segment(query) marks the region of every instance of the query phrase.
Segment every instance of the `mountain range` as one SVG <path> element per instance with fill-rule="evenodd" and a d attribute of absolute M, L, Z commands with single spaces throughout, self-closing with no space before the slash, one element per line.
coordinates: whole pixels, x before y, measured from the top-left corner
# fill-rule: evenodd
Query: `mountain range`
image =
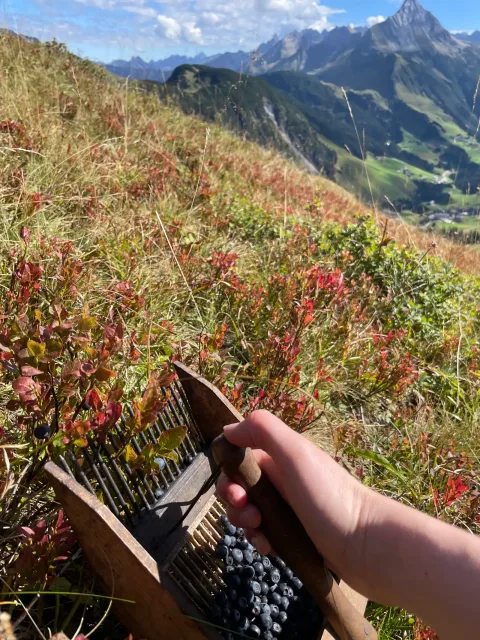
<path fill-rule="evenodd" d="M 431 207 L 480 208 L 480 145 L 478 141 L 480 101 L 476 100 L 480 70 L 480 46 L 453 35 L 416 0 L 405 0 L 398 13 L 369 29 L 341 27 L 322 33 L 312 30 L 291 33 L 282 39 L 276 37 L 252 54 L 242 52 L 223 54 L 210 59 L 200 54 L 195 60 L 176 57 L 149 66 L 169 76 L 166 83 L 144 82 L 148 90 L 157 92 L 161 99 L 175 101 L 185 111 L 219 123 L 254 140 L 280 149 L 301 163 L 310 171 L 323 173 L 363 197 L 410 211 L 422 212 Z M 138 61 L 135 67 L 145 72 L 145 64 Z"/>

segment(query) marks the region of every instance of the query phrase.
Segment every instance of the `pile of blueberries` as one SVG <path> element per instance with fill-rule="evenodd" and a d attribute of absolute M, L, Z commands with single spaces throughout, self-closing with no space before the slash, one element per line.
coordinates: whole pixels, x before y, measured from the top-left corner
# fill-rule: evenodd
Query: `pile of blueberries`
<path fill-rule="evenodd" d="M 234 640 L 239 636 L 269 640 L 278 639 L 293 639 L 312 640 L 318 637 L 322 621 L 322 615 L 301 582 L 279 557 L 260 555 L 244 536 L 243 530 L 232 525 L 226 516 L 222 516 L 221 522 L 225 535 L 216 548 L 216 555 L 223 560 L 224 568 L 223 578 L 227 586 L 216 594 L 215 602 L 210 611 L 210 620 L 217 626 L 230 631 L 223 631 L 223 637 L 227 640 Z"/>

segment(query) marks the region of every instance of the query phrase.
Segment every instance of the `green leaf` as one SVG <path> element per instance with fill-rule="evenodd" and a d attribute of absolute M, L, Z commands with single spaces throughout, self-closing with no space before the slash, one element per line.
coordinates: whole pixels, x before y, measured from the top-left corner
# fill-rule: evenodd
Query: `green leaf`
<path fill-rule="evenodd" d="M 161 450 L 156 450 L 156 455 L 157 453 L 158 457 L 162 457 L 170 460 L 177 463 L 179 462 L 179 458 L 178 454 L 174 451 L 172 451 L 160 449 Z"/>
<path fill-rule="evenodd" d="M 167 431 L 163 432 L 159 439 L 157 440 L 156 453 L 160 450 L 162 450 L 162 452 L 169 451 L 176 449 L 181 445 L 185 438 L 187 433 L 187 428 L 185 426 L 173 428 Z M 164 456 L 164 453 L 159 454 Z"/>
<path fill-rule="evenodd" d="M 131 445 L 128 445 L 125 450 L 125 458 L 126 462 L 130 465 L 135 463 L 138 457 L 137 453 L 135 451 Z"/>
<path fill-rule="evenodd" d="M 363 450 L 352 447 L 348 447 L 346 450 L 346 453 L 355 457 L 369 460 L 382 467 L 387 469 L 396 476 L 405 482 L 406 478 L 403 473 L 402 473 L 392 465 L 390 461 L 384 455 L 367 450 Z"/>
<path fill-rule="evenodd" d="M 83 332 L 85 332 L 91 330 L 97 326 L 97 321 L 94 317 L 86 316 L 82 316 L 82 317 L 78 319 L 77 324 L 79 330 Z"/>
<path fill-rule="evenodd" d="M 46 347 L 46 345 L 44 344 L 38 343 L 30 339 L 27 343 L 27 348 L 30 353 L 33 357 L 38 358 L 44 355 Z"/>

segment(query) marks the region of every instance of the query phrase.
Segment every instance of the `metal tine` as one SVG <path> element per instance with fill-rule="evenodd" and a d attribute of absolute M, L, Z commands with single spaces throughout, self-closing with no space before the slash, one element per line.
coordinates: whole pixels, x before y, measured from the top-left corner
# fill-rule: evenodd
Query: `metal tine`
<path fill-rule="evenodd" d="M 98 465 L 103 473 L 106 480 L 109 483 L 121 506 L 127 519 L 132 526 L 134 524 L 131 512 L 128 504 L 125 500 L 117 484 L 114 480 L 98 449 L 92 441 L 89 444 Z"/>
<path fill-rule="evenodd" d="M 194 553 L 196 560 L 199 564 L 203 565 L 205 575 L 211 580 L 213 575 L 216 578 L 218 578 L 217 573 L 213 572 L 211 567 L 203 558 L 191 541 L 188 542 L 189 546 L 185 549 L 185 553 Z"/>
<path fill-rule="evenodd" d="M 203 570 L 197 554 L 193 554 L 186 549 L 188 548 L 183 548 L 177 557 L 181 559 L 191 570 L 196 576 L 198 580 L 206 581 L 210 583 L 209 579 L 211 572 Z M 206 592 L 206 588 L 204 587 L 204 588 Z"/>
<path fill-rule="evenodd" d="M 73 452 L 69 450 L 69 454 L 73 464 L 76 472 L 82 481 L 85 487 L 94 495 L 96 495 L 94 490 L 87 477 L 85 473 L 79 464 Z"/>
<path fill-rule="evenodd" d="M 191 416 L 191 411 L 189 407 L 188 399 L 182 386 L 179 380 L 175 380 L 174 383 L 176 387 L 182 401 L 183 407 L 185 407 L 190 418 L 189 422 L 192 426 L 192 429 L 195 433 L 201 449 L 205 444 L 205 440 L 203 436 L 195 423 L 194 419 Z M 185 415 L 183 411 L 181 412 Z"/>
<path fill-rule="evenodd" d="M 169 471 L 171 476 L 172 482 L 174 482 L 175 478 L 175 477 L 172 473 L 167 460 L 166 461 L 166 466 Z M 127 410 L 131 417 L 133 417 L 133 411 L 131 407 L 127 405 Z M 144 440 L 147 445 L 148 443 L 145 436 L 143 433 L 139 433 L 140 437 Z M 173 462 L 173 464 L 177 473 L 180 474 L 180 470 L 175 462 Z"/>
<path fill-rule="evenodd" d="M 211 595 L 202 583 L 188 565 L 183 558 L 177 556 L 175 563 L 181 571 L 183 575 L 188 581 L 198 594 L 203 597 L 206 602 L 211 599 Z"/>
<path fill-rule="evenodd" d="M 75 479 L 75 476 L 72 471 L 65 459 L 62 455 L 59 455 L 59 459 L 60 463 L 64 470 L 71 478 Z"/>
<path fill-rule="evenodd" d="M 147 494 L 151 499 L 152 503 L 157 502 L 151 488 L 148 483 L 143 472 L 139 469 L 137 469 L 136 472 L 142 483 L 147 492 Z M 133 437 L 131 441 L 137 455 L 141 455 L 141 449 L 135 437 Z M 122 424 L 126 425 L 125 424 L 125 420 L 123 416 L 121 418 Z"/>
<path fill-rule="evenodd" d="M 151 476 L 150 477 L 151 482 L 152 481 L 155 486 L 155 490 L 156 489 L 160 488 L 160 485 L 155 475 Z M 139 435 L 139 436 L 145 444 L 149 444 L 149 441 L 144 432 L 140 434 Z"/>
<path fill-rule="evenodd" d="M 164 431 L 168 431 L 169 429 L 165 422 L 164 415 L 166 413 L 165 411 L 158 414 L 157 418 L 162 426 Z M 181 473 L 176 462 L 173 462 L 174 468 L 176 469 L 177 473 Z M 177 454 L 179 455 L 180 459 L 183 459 L 183 457 L 178 451 L 178 449 L 176 449 Z"/>
<path fill-rule="evenodd" d="M 138 470 L 133 472 L 128 464 L 121 454 L 118 458 L 122 466 L 131 482 L 135 492 L 139 495 L 141 503 L 143 503 L 143 506 L 149 509 L 150 505 L 141 487 L 141 478 L 138 473 Z M 121 430 L 117 424 L 115 427 L 117 434 L 124 444 L 125 444 L 121 431 Z"/>
<path fill-rule="evenodd" d="M 202 441 L 190 412 L 188 406 L 182 398 L 180 385 L 177 379 L 169 386 L 172 393 L 172 397 L 176 406 L 180 412 L 185 422 L 189 429 L 190 435 L 193 439 L 197 450 L 202 450 Z"/>
<path fill-rule="evenodd" d="M 114 470 L 119 480 L 128 496 L 131 505 L 138 514 L 140 513 L 140 509 L 136 501 L 135 497 L 126 481 L 125 477 L 121 471 L 118 465 L 111 455 L 105 443 L 101 443 L 101 449 L 103 453 L 107 458 L 109 462 Z"/>
<path fill-rule="evenodd" d="M 165 489 L 167 489 L 169 485 L 169 483 L 162 470 L 160 468 L 159 473 L 160 475 Z M 161 487 L 160 482 L 159 484 L 157 479 L 156 485 L 157 489 Z M 161 432 L 157 427 L 159 435 L 161 434 Z M 149 430 L 151 434 L 151 430 L 149 428 Z M 172 475 L 172 480 L 174 479 Z M 154 438 L 153 434 L 152 437 Z"/>
<path fill-rule="evenodd" d="M 166 429 L 172 429 L 176 427 L 175 423 L 172 419 L 168 406 L 165 407 L 162 413 L 167 419 L 170 426 Z M 175 449 L 182 459 L 183 458 L 189 455 L 185 447 L 185 444 L 182 442 L 179 448 Z M 162 389 L 164 396 L 166 395 L 165 389 Z M 182 451 L 180 454 L 180 448 Z M 168 405 L 168 399 L 167 402 Z"/>
<path fill-rule="evenodd" d="M 186 433 L 185 441 L 189 446 L 191 455 L 195 456 L 197 452 L 190 439 L 189 432 L 189 426 L 188 422 L 182 422 L 178 413 L 176 409 L 175 404 L 172 400 L 172 397 L 175 398 L 174 394 L 172 389 L 170 387 L 170 396 L 168 399 L 168 403 L 169 407 L 174 419 L 178 426 L 185 426 L 187 430 Z M 188 455 L 187 447 L 184 443 L 184 447 L 187 455 Z M 162 388 L 162 392 L 166 395 L 166 390 Z"/>
<path fill-rule="evenodd" d="M 200 604 L 200 609 L 204 611 L 208 609 L 208 604 L 200 594 L 193 588 L 191 584 L 177 567 L 174 567 L 174 570 L 171 571 L 171 576 L 184 592 L 198 605 Z"/>
<path fill-rule="evenodd" d="M 83 449 L 85 457 L 95 476 L 109 505 L 111 510 L 118 519 L 122 519 L 119 511 L 108 489 L 91 456 L 87 448 Z"/>
<path fill-rule="evenodd" d="M 135 453 L 140 454 L 141 450 L 136 438 L 132 438 L 132 442 Z M 142 472 L 137 468 L 136 473 L 142 484 L 145 484 L 145 481 L 142 476 Z M 167 489 L 169 485 L 169 481 L 165 477 L 162 470 L 161 475 Z M 123 444 L 126 444 L 122 432 L 117 424 L 117 430 L 119 433 L 122 440 Z M 122 421 L 122 425 L 125 426 L 125 419 L 123 416 L 119 419 Z M 175 478 L 169 468 L 172 483 L 175 479 Z"/>

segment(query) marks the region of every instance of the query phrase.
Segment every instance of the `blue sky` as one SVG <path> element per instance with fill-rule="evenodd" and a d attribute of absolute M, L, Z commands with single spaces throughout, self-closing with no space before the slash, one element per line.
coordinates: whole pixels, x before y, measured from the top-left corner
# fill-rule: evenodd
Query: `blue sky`
<path fill-rule="evenodd" d="M 402 0 L 325 0 L 325 4 L 314 0 L 0 0 L 0 25 L 45 40 L 55 37 L 68 45 L 71 50 L 93 59 L 105 61 L 139 55 L 146 59 L 159 59 L 175 53 L 192 54 L 204 51 L 208 54 L 228 50 L 253 50 L 260 42 L 268 40 L 276 31 L 280 36 L 291 30 L 312 27 L 320 30 L 346 24 L 362 25 L 371 24 L 396 12 Z M 445 27 L 451 30 L 480 30 L 480 0 L 424 0 L 423 5 L 437 16 Z"/>

